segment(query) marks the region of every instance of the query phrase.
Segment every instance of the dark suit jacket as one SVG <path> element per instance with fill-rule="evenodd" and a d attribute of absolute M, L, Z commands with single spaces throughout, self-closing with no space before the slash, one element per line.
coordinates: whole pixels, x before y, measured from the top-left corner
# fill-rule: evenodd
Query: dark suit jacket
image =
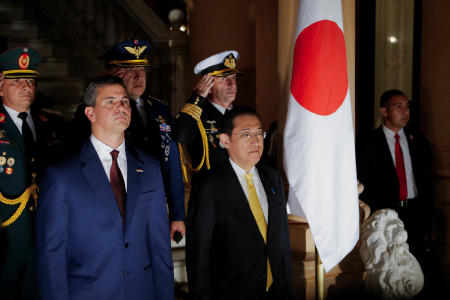
<path fill-rule="evenodd" d="M 364 191 L 359 197 L 370 206 L 372 211 L 385 208 L 392 208 L 402 213 L 398 206 L 399 198 L 399 186 L 395 166 L 382 127 L 381 127 L 364 137 L 358 137 L 356 145 L 357 165 L 357 173 L 359 181 L 364 185 Z M 422 135 L 418 133 L 413 133 L 404 128 L 407 139 L 412 163 L 414 176 L 419 198 L 409 202 L 408 208 L 410 220 L 402 220 L 411 223 L 418 222 L 425 231 L 431 227 L 432 205 L 431 176 L 431 148 L 427 139 Z"/>
<path fill-rule="evenodd" d="M 177 144 L 173 138 L 173 120 L 167 104 L 151 96 L 143 96 L 145 110 L 147 114 L 147 126 L 145 126 L 136 108 L 135 100 L 131 100 L 132 110 L 132 116 L 130 125 L 125 132 L 125 136 L 128 143 L 150 154 L 159 159 L 163 176 L 166 191 L 167 201 L 169 205 L 169 215 L 171 221 L 185 221 L 184 187 L 181 170 L 180 160 L 180 156 Z M 90 136 L 91 132 L 91 125 L 84 113 L 86 105 L 83 103 L 78 106 L 70 126 L 73 145 L 78 145 Z"/>
<path fill-rule="evenodd" d="M 168 220 L 162 179 L 158 160 L 128 146 L 126 151 L 127 163 L 126 225 L 124 230 L 121 218 L 111 186 L 100 160 L 91 142 L 87 141 L 80 150 L 59 164 L 48 167 L 40 185 L 40 195 L 37 213 L 36 233 L 39 283 L 41 298 L 46 300 L 83 299 L 107 300 L 116 299 L 174 299 L 173 268 L 172 264 Z"/>
<path fill-rule="evenodd" d="M 288 227 L 285 200 L 280 175 L 270 168 L 259 164 L 257 169 L 267 195 L 269 212 L 268 221 L 267 246 L 264 242 L 252 213 L 247 199 L 230 162 L 226 160 L 224 164 L 212 170 L 193 187 L 189 204 L 187 223 L 187 243 L 186 247 L 189 290 L 193 299 L 247 299 L 265 299 L 267 257 L 269 258 L 274 280 L 271 290 L 274 299 L 286 299 L 290 293 L 291 285 L 291 274 L 290 251 Z"/>

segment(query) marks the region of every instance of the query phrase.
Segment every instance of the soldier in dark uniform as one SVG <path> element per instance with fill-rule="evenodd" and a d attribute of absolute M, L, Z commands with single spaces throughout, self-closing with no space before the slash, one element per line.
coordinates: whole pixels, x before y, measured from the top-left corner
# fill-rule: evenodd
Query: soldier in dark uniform
<path fill-rule="evenodd" d="M 59 157 L 63 152 L 62 134 L 65 128 L 65 121 L 52 110 L 36 110 L 32 107 L 36 94 L 36 79 L 38 75 L 36 68 L 40 61 L 40 56 L 36 50 L 26 47 L 12 49 L 0 54 L 0 94 L 2 101 L 0 108 L 0 233 L 0 298 L 4 300 L 11 299 L 37 299 L 37 284 L 35 263 L 34 224 L 34 218 L 38 197 L 38 193 L 35 182 L 39 175 L 44 164 Z"/>
<path fill-rule="evenodd" d="M 172 138 L 172 118 L 167 103 L 150 96 L 144 96 L 146 85 L 147 70 L 150 65 L 146 55 L 151 47 L 148 41 L 140 39 L 132 39 L 121 42 L 100 57 L 107 62 L 107 70 L 103 73 L 120 77 L 123 81 L 126 87 L 132 109 L 131 124 L 125 133 L 126 141 L 160 159 L 169 207 L 169 212 L 171 231 L 171 238 L 174 239 L 175 232 L 179 232 L 183 237 L 185 233 L 184 187 L 181 172 L 179 151 L 176 143 Z M 90 137 L 90 124 L 84 113 L 84 105 L 79 105 L 72 124 L 75 138 L 78 143 Z"/>
<path fill-rule="evenodd" d="M 195 87 L 193 93 L 175 120 L 175 139 L 181 144 L 186 146 L 191 159 L 191 170 L 200 174 L 225 161 L 228 157 L 227 151 L 221 147 L 219 138 L 224 121 L 226 112 L 232 109 L 232 104 L 236 97 L 237 87 L 236 76 L 241 74 L 236 67 L 236 61 L 238 58 L 238 52 L 233 50 L 229 50 L 218 54 L 213 55 L 203 60 L 196 65 L 194 69 L 194 73 L 204 75 Z"/>

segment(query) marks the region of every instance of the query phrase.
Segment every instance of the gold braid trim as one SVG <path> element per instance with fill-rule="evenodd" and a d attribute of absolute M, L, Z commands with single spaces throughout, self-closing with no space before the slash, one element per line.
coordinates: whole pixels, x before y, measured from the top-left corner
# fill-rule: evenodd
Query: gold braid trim
<path fill-rule="evenodd" d="M 185 167 L 187 165 L 193 172 L 197 172 L 201 169 L 205 162 L 206 160 L 206 167 L 208 171 L 210 169 L 209 150 L 208 142 L 206 132 L 200 118 L 197 122 L 197 123 L 202 139 L 203 148 L 203 152 L 201 161 L 197 167 L 193 168 L 191 164 L 189 162 L 185 162 L 183 158 L 184 156 L 184 152 L 182 147 L 180 143 L 178 143 L 179 153 L 180 151 L 180 157 L 183 175 L 185 180 L 185 182 L 189 182 L 188 180 L 187 171 Z"/>
<path fill-rule="evenodd" d="M 184 107 L 182 108 L 181 112 L 185 113 L 189 115 L 197 121 L 199 121 L 202 113 L 202 109 L 197 105 L 189 103 L 186 103 Z"/>
<path fill-rule="evenodd" d="M 36 184 L 34 183 L 28 187 L 20 196 L 14 199 L 9 199 L 5 197 L 0 192 L 0 202 L 7 205 L 15 205 L 20 204 L 19 206 L 12 216 L 1 224 L 1 227 L 5 227 L 10 225 L 16 221 L 20 216 L 25 208 L 30 197 L 32 194 L 36 205 L 37 203 L 38 192 L 38 188 Z"/>
<path fill-rule="evenodd" d="M 202 167 L 205 161 L 205 157 L 206 159 L 206 167 L 208 171 L 210 169 L 209 152 L 208 141 L 207 137 L 206 132 L 202 123 L 200 119 L 197 122 L 199 130 L 201 134 L 203 147 L 203 152 L 202 159 L 198 167 L 192 170 L 195 172 L 199 171 Z"/>
<path fill-rule="evenodd" d="M 189 183 L 188 175 L 187 174 L 186 165 L 187 165 L 192 169 L 191 165 L 187 162 L 185 162 L 183 156 L 184 158 L 184 152 L 181 143 L 177 143 L 180 155 L 181 169 L 182 169 L 183 179 L 185 183 Z"/>

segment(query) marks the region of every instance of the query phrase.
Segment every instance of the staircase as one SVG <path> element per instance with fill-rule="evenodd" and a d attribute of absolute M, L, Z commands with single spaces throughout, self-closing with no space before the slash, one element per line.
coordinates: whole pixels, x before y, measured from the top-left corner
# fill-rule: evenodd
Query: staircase
<path fill-rule="evenodd" d="M 185 86 L 186 37 L 178 32 L 172 32 L 142 0 L 40 0 L 0 0 L 0 37 L 6 42 L 5 49 L 20 46 L 29 46 L 35 48 L 41 54 L 41 63 L 38 67 L 39 74 L 37 102 L 45 107 L 59 110 L 67 120 L 71 120 L 75 109 L 82 99 L 86 83 L 104 70 L 104 62 L 98 60 L 99 56 L 119 41 L 137 36 L 149 40 L 152 45 L 150 56 L 152 67 L 149 85 L 152 95 L 168 102 L 171 106 L 173 115 L 181 109 L 187 95 Z"/>
<path fill-rule="evenodd" d="M 71 119 L 74 110 L 83 97 L 85 81 L 88 77 L 94 76 L 95 74 L 88 64 L 84 63 L 79 52 L 74 46 L 73 43 L 49 23 L 40 22 L 37 14 L 38 12 L 36 4 L 26 0 L 12 1 L 0 0 L 0 33 L 6 40 L 6 48 L 9 49 L 14 47 L 27 46 L 34 48 L 41 54 L 41 64 L 37 67 L 40 74 L 38 81 L 38 95 L 35 103 L 61 111 L 67 120 Z"/>

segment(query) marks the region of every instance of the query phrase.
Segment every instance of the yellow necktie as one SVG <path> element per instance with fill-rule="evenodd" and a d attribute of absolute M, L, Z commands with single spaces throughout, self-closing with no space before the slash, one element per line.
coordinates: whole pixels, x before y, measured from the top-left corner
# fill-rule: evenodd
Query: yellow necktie
<path fill-rule="evenodd" d="M 261 206 L 261 205 L 258 199 L 257 193 L 252 181 L 252 174 L 246 173 L 244 176 L 246 180 L 247 186 L 249 204 L 253 215 L 258 226 L 260 232 L 263 238 L 266 244 L 267 238 L 267 227 Z M 267 257 L 267 278 L 266 291 L 268 291 L 270 287 L 273 282 L 273 279 L 269 261 Z"/>

